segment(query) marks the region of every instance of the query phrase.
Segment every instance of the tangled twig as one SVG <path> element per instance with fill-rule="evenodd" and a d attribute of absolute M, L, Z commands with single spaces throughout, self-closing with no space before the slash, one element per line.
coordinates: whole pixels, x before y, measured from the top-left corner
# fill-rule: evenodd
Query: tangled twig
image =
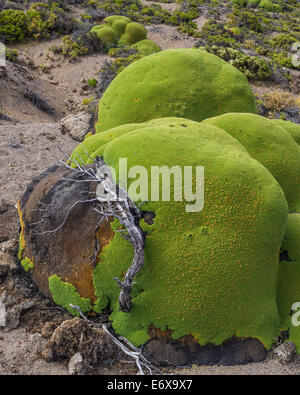
<path fill-rule="evenodd" d="M 142 367 L 145 367 L 149 372 L 152 376 L 152 369 L 156 369 L 143 355 L 140 349 L 137 348 L 130 343 L 127 339 L 122 337 L 121 339 L 126 342 L 126 344 L 134 350 L 135 351 L 130 351 L 129 349 L 110 333 L 105 324 L 103 324 L 102 328 L 111 338 L 114 343 L 119 347 L 120 347 L 123 352 L 130 357 L 134 359 L 137 366 L 141 375 L 145 375 Z"/>

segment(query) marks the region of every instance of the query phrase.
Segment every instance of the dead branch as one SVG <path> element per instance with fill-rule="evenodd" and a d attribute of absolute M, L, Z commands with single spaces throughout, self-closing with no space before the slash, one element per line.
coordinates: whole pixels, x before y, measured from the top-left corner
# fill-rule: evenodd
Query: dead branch
<path fill-rule="evenodd" d="M 134 350 L 135 351 L 130 350 L 115 337 L 110 333 L 105 324 L 103 324 L 102 328 L 111 338 L 114 343 L 119 347 L 120 347 L 123 352 L 130 357 L 134 359 L 137 366 L 141 375 L 145 375 L 142 367 L 145 367 L 149 372 L 152 376 L 152 369 L 156 369 L 143 355 L 141 351 L 130 343 L 127 339 L 123 338 L 122 339 L 122 340 L 126 340 L 126 344 Z"/>

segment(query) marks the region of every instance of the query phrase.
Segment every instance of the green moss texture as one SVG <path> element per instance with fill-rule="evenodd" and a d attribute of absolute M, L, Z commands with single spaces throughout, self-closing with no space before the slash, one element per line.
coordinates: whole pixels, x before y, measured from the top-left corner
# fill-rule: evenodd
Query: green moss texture
<path fill-rule="evenodd" d="M 149 39 L 146 39 L 139 41 L 131 46 L 134 48 L 142 55 L 147 56 L 157 52 L 161 52 L 161 48 L 153 41 Z"/>
<path fill-rule="evenodd" d="M 135 22 L 127 23 L 124 34 L 120 37 L 120 42 L 124 44 L 128 44 L 130 45 L 142 40 L 146 39 L 147 35 L 147 30 L 141 25 Z"/>
<path fill-rule="evenodd" d="M 285 194 L 291 212 L 300 211 L 300 148 L 291 135 L 297 127 L 299 132 L 300 127 L 296 123 L 294 129 L 290 126 L 291 122 L 281 121 L 274 121 L 257 115 L 249 114 L 227 114 L 203 121 L 216 126 L 224 130 L 239 141 L 248 151 L 251 156 L 266 167 L 280 184 Z"/>
<path fill-rule="evenodd" d="M 98 26 L 94 26 L 91 30 L 92 33 L 96 33 L 99 38 L 108 46 L 112 46 L 112 45 L 117 43 L 118 39 L 117 33 L 109 26 L 103 25 L 96 25 Z"/>
<path fill-rule="evenodd" d="M 21 260 L 21 265 L 26 272 L 30 271 L 28 270 L 33 270 L 34 268 L 34 264 L 32 260 L 30 258 L 26 257 L 25 258 Z"/>
<path fill-rule="evenodd" d="M 145 343 L 149 337 L 148 330 L 151 323 L 162 330 L 171 329 L 175 338 L 191 334 L 202 345 L 209 343 L 219 344 L 233 336 L 258 338 L 269 349 L 280 328 L 280 318 L 276 301 L 279 252 L 286 225 L 288 209 L 283 191 L 269 171 L 249 154 L 243 145 L 224 130 L 212 125 L 176 118 L 166 118 L 149 121 L 143 124 L 124 125 L 87 138 L 84 145 L 92 157 L 101 155 L 106 163 L 118 170 L 119 157 L 128 158 L 128 168 L 142 164 L 150 172 L 151 166 L 205 166 L 205 202 L 203 211 L 191 213 L 184 210 L 189 201 L 147 201 L 143 206 L 143 210 L 155 212 L 154 225 L 148 225 L 141 221 L 140 225 L 147 234 L 145 248 L 145 265 L 136 278 L 132 294 L 132 308 L 130 313 L 120 312 L 118 304 L 119 288 L 112 277 L 122 278 L 131 264 L 133 253 L 131 245 L 116 232 L 114 238 L 101 254 L 101 259 L 94 273 L 94 284 L 98 301 L 93 309 L 99 312 L 109 304 L 113 311 L 111 318 L 115 331 L 137 345 Z M 87 161 L 80 145 L 73 155 Z M 128 195 L 136 180 L 128 179 Z M 193 187 L 200 181 L 194 176 Z M 116 220 L 113 225 L 115 229 L 120 225 Z M 149 190 L 151 190 L 151 180 L 149 176 Z"/>
<path fill-rule="evenodd" d="M 300 125 L 289 121 L 280 120 L 275 119 L 277 120 L 273 120 L 274 123 L 281 126 L 288 131 L 298 145 L 300 145 Z"/>
<path fill-rule="evenodd" d="M 151 40 L 147 40 L 147 30 L 141 25 L 139 23 L 133 22 L 127 17 L 118 15 L 114 15 L 108 17 L 104 19 L 104 24 L 94 26 L 90 31 L 96 33 L 99 38 L 108 46 L 112 46 L 116 45 L 123 46 L 130 46 L 137 43 L 141 41 L 147 41 L 140 46 L 135 47 L 141 54 L 145 54 L 142 52 L 147 52 L 146 55 L 149 55 L 161 49 Z"/>
<path fill-rule="evenodd" d="M 300 242 L 299 244 L 300 236 L 300 213 L 289 214 L 287 230 L 282 246 L 283 258 L 279 265 L 278 286 L 278 295 L 277 295 L 279 311 L 283 322 L 282 329 L 289 329 L 289 339 L 295 343 L 298 355 L 300 352 L 300 327 L 293 324 L 292 317 L 290 314 L 291 309 L 294 304 L 300 302 Z M 300 306 L 296 309 L 299 311 Z M 296 321 L 300 321 L 299 317 Z M 292 314 L 296 312 L 295 310 Z"/>
<path fill-rule="evenodd" d="M 75 316 L 79 316 L 79 312 L 75 309 L 71 308 L 70 304 L 77 306 L 81 309 L 82 312 L 86 312 L 92 310 L 92 305 L 90 299 L 81 297 L 77 292 L 75 287 L 71 283 L 63 282 L 59 276 L 54 275 L 48 278 L 49 284 L 49 288 L 53 298 L 54 302 L 64 308 L 68 311 Z"/>
<path fill-rule="evenodd" d="M 99 103 L 98 123 L 96 125 L 97 132 L 101 132 L 123 124 L 143 122 L 154 118 L 171 117 L 181 117 L 197 121 L 201 121 L 207 118 L 230 112 L 241 112 L 256 113 L 255 98 L 245 76 L 235 68 L 218 57 L 209 53 L 195 49 L 172 49 L 150 55 L 135 62 L 122 71 L 111 83 Z"/>

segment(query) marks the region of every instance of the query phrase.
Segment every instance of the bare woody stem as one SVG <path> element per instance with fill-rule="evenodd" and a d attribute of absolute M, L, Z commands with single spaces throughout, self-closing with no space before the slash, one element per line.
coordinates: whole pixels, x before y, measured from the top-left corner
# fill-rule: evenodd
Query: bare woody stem
<path fill-rule="evenodd" d="M 141 212 L 131 200 L 125 191 L 118 187 L 112 179 L 109 168 L 107 167 L 102 158 L 97 158 L 93 161 L 96 166 L 96 171 L 90 168 L 80 165 L 75 160 L 76 167 L 75 171 L 83 176 L 87 181 L 96 182 L 100 185 L 101 183 L 102 191 L 106 194 L 99 196 L 96 191 L 96 199 L 91 199 L 95 204 L 94 210 L 105 218 L 112 217 L 118 219 L 121 224 L 128 230 L 126 235 L 122 234 L 125 240 L 130 242 L 134 249 L 134 257 L 131 265 L 125 275 L 123 282 L 117 278 L 114 279 L 121 289 L 119 297 L 119 309 L 124 312 L 129 312 L 131 308 L 131 298 L 130 296 L 134 282 L 134 278 L 144 265 L 144 235 L 138 224 L 141 217 Z"/>

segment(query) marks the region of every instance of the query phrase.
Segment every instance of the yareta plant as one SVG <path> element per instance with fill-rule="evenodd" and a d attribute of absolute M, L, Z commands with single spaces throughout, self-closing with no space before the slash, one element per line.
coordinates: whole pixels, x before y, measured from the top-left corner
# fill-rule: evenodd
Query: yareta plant
<path fill-rule="evenodd" d="M 98 121 L 96 125 L 96 132 L 101 132 L 123 124 L 144 122 L 152 119 L 166 117 L 181 117 L 196 121 L 201 121 L 207 118 L 230 112 L 237 112 L 256 113 L 255 97 L 245 76 L 237 69 L 220 58 L 205 51 L 194 49 L 172 49 L 150 55 L 135 62 L 124 69 L 113 81 L 104 94 L 99 103 Z"/>
<path fill-rule="evenodd" d="M 151 40 L 147 38 L 147 30 L 141 25 L 139 23 L 133 22 L 127 17 L 118 15 L 115 15 L 104 18 L 104 24 L 92 26 L 91 32 L 96 34 L 108 47 L 118 46 L 123 47 L 131 47 L 136 49 L 141 54 L 145 56 L 161 51 L 161 48 Z"/>
<path fill-rule="evenodd" d="M 195 341 L 202 345 L 209 343 L 219 344 L 233 336 L 258 339 L 266 348 L 270 348 L 283 326 L 283 317 L 279 314 L 278 301 L 282 272 L 279 259 L 288 219 L 288 204 L 282 187 L 268 169 L 253 156 L 248 148 L 226 131 L 207 122 L 200 123 L 180 118 L 162 118 L 143 123 L 123 125 L 89 137 L 76 149 L 71 158 L 87 164 L 100 156 L 107 165 L 116 169 L 116 182 L 119 177 L 119 158 L 127 158 L 128 169 L 142 164 L 150 174 L 152 166 L 184 167 L 199 164 L 205 168 L 204 188 L 205 196 L 203 211 L 186 212 L 187 201 L 175 201 L 172 193 L 170 201 L 152 201 L 148 199 L 142 206 L 143 211 L 152 214 L 150 222 L 140 217 L 139 226 L 145 235 L 144 256 L 144 265 L 135 278 L 131 294 L 131 308 L 129 312 L 120 311 L 119 300 L 120 289 L 115 278 L 122 280 L 132 263 L 133 249 L 130 243 L 122 237 L 120 230 L 124 229 L 116 218 L 110 224 L 109 240 L 101 251 L 92 275 L 94 298 L 86 299 L 75 282 L 69 283 L 67 277 L 54 272 L 49 277 L 49 285 L 54 301 L 65 307 L 75 303 L 86 311 L 93 310 L 99 313 L 109 305 L 112 310 L 111 319 L 116 332 L 126 337 L 136 345 L 144 344 L 149 338 L 149 328 L 170 329 L 174 339 L 192 335 Z M 235 116 L 247 135 L 253 117 L 261 119 L 262 126 L 265 119 L 251 114 L 228 114 L 233 120 Z M 138 187 L 135 179 L 128 178 L 128 196 Z M 26 256 L 26 243 L 32 246 L 29 232 L 24 231 L 25 245 L 23 252 Z M 268 138 L 268 128 L 260 127 L 261 141 Z M 292 147 L 293 141 L 287 132 L 286 145 Z M 199 182 L 195 174 L 192 182 L 195 189 Z M 151 191 L 151 178 L 146 188 Z M 140 197 L 134 204 L 139 204 L 144 197 Z M 171 178 L 171 192 L 174 184 Z"/>
<path fill-rule="evenodd" d="M 227 114 L 203 121 L 216 126 L 224 130 L 239 141 L 248 151 L 251 156 L 266 167 L 280 184 L 284 192 L 289 205 L 290 212 L 300 211 L 300 147 L 293 137 L 293 130 L 297 130 L 297 134 L 300 133 L 300 126 L 295 124 L 291 129 L 290 122 L 270 120 L 257 115 L 247 114 Z"/>
<path fill-rule="evenodd" d="M 194 122 L 184 119 L 164 118 L 137 125 L 125 125 L 88 138 L 84 144 L 91 157 L 101 156 L 107 164 L 117 169 L 119 157 L 128 158 L 128 168 L 142 163 L 150 173 L 151 166 L 192 166 L 196 163 L 205 166 L 205 202 L 203 211 L 188 214 L 185 209 L 186 202 L 147 202 L 142 209 L 156 214 L 152 225 L 139 224 L 147 234 L 145 246 L 145 265 L 136 278 L 136 284 L 132 293 L 132 309 L 129 314 L 120 312 L 118 306 L 119 289 L 113 278 L 121 278 L 131 264 L 133 250 L 118 232 L 102 253 L 101 259 L 94 273 L 94 285 L 98 299 L 94 308 L 99 312 L 110 302 L 114 311 L 111 317 L 115 330 L 137 345 L 143 344 L 149 337 L 147 332 L 151 323 L 160 329 L 172 328 L 174 338 L 192 334 L 200 344 L 212 343 L 219 344 L 234 335 L 259 338 L 268 349 L 279 330 L 280 320 L 276 303 L 276 278 L 279 259 L 279 250 L 285 230 L 287 215 L 287 204 L 282 189 L 266 168 L 251 157 L 244 146 L 226 132 L 214 126 Z M 84 158 L 83 148 L 79 147 L 73 157 L 77 154 Z M 120 224 L 116 221 L 112 226 L 115 231 Z"/>

